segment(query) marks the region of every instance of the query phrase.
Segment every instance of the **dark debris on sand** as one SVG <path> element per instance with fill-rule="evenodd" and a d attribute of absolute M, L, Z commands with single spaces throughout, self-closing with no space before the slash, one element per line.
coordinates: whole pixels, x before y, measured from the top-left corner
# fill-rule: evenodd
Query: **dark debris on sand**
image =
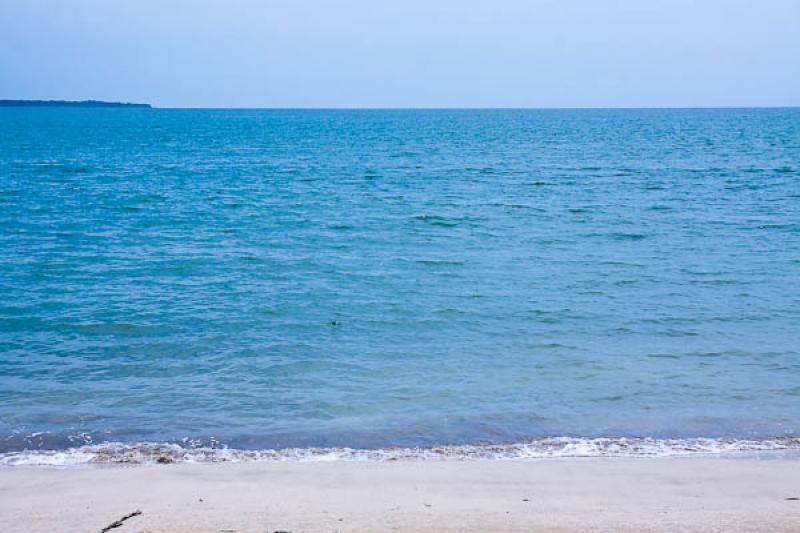
<path fill-rule="evenodd" d="M 111 530 L 123 526 L 125 521 L 142 514 L 142 510 L 137 510 L 124 516 L 120 519 L 113 522 L 104 528 L 102 529 L 100 533 L 106 533 Z"/>

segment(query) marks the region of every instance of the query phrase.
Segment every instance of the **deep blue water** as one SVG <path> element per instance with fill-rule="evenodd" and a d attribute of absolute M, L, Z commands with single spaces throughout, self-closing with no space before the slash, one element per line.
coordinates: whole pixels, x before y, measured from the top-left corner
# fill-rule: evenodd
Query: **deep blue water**
<path fill-rule="evenodd" d="M 471 111 L 297 111 L 5 109 L 0 118 L 0 451 L 39 446 L 57 448 L 87 441 L 215 440 L 238 447 L 419 445 L 516 441 L 535 436 L 771 437 L 800 431 L 800 109 Z"/>

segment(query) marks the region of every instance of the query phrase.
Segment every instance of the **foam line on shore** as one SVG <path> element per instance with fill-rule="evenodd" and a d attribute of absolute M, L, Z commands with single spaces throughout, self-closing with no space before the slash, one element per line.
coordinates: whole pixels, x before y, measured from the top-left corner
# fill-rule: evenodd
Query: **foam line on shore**
<path fill-rule="evenodd" d="M 0 454 L 0 466 L 70 466 L 100 464 L 202 463 L 245 462 L 399 461 L 442 460 L 506 460 L 593 457 L 661 457 L 773 452 L 800 452 L 800 437 L 788 436 L 761 440 L 696 438 L 692 439 L 612 438 L 581 438 L 559 437 L 540 438 L 520 443 L 439 446 L 426 448 L 393 448 L 371 449 L 336 448 L 299 448 L 247 450 L 218 447 L 193 447 L 175 443 L 108 443 L 87 445 L 63 450 L 26 450 Z"/>

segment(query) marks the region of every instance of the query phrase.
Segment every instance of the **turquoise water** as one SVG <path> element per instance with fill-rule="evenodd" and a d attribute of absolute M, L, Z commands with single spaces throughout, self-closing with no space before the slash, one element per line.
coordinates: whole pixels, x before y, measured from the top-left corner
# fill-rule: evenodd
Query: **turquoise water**
<path fill-rule="evenodd" d="M 514 443 L 535 437 L 772 438 L 800 430 L 800 110 L 300 111 L 6 109 L 0 117 L 0 451 L 67 448 L 85 443 L 181 442 L 238 448 L 431 446 L 441 444 Z"/>

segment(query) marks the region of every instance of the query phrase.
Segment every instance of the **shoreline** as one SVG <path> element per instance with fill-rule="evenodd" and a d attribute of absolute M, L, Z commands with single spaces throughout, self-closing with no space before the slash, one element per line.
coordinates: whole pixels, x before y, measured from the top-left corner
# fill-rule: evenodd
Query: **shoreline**
<path fill-rule="evenodd" d="M 201 464 L 228 463 L 311 462 L 348 462 L 516 460 L 530 460 L 572 458 L 637 458 L 755 456 L 791 458 L 800 457 L 800 437 L 786 436 L 760 440 L 707 438 L 667 439 L 620 437 L 590 438 L 562 437 L 543 437 L 515 443 L 444 445 L 425 447 L 393 447 L 372 449 L 334 448 L 235 449 L 224 446 L 209 447 L 189 442 L 111 442 L 86 445 L 62 449 L 27 449 L 0 453 L 0 468 L 22 466 L 45 467 L 64 467 L 103 464 L 161 464 L 184 463 Z"/>
<path fill-rule="evenodd" d="M 135 512 L 116 531 L 270 531 L 533 531 L 796 531 L 800 516 L 800 497 L 800 460 L 689 458 L 568 458 L 531 461 L 513 460 L 503 461 L 285 462 L 225 464 L 186 464 L 67 468 L 0 468 L 0 531 L 97 531 Z"/>

